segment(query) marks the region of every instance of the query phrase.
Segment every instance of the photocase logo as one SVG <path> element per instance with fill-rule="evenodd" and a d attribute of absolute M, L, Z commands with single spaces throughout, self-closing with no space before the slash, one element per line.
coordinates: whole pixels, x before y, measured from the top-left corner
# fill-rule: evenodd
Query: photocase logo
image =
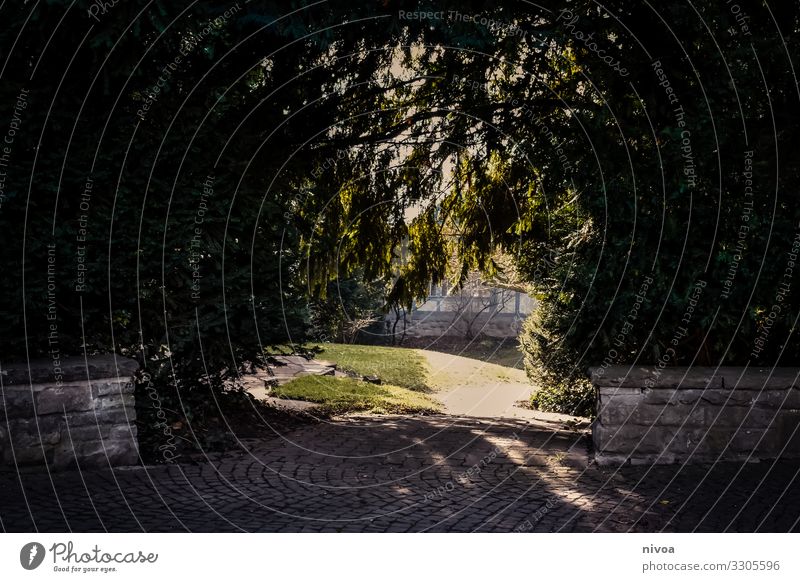
<path fill-rule="evenodd" d="M 27 570 L 33 570 L 40 566 L 44 559 L 46 552 L 44 547 L 42 544 L 35 542 L 30 542 L 23 546 L 20 552 L 20 562 L 23 568 Z"/>

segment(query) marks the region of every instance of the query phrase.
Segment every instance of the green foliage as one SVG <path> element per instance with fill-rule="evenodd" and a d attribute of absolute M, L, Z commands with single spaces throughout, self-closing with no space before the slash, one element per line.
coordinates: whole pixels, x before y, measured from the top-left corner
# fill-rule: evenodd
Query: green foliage
<path fill-rule="evenodd" d="M 594 407 L 595 397 L 594 390 L 590 382 L 585 379 L 581 379 L 568 383 L 562 381 L 554 384 L 545 384 L 531 395 L 531 406 L 535 409 L 547 412 L 552 412 L 587 417 L 593 416 L 595 412 Z"/>
<path fill-rule="evenodd" d="M 522 340 L 532 368 L 569 382 L 603 362 L 652 364 L 669 354 L 671 364 L 798 364 L 800 345 L 794 331 L 800 296 L 796 273 L 787 271 L 799 222 L 797 149 L 800 118 L 790 56 L 799 53 L 800 9 L 791 1 L 767 9 L 759 3 L 745 3 L 752 35 L 744 38 L 727 4 L 709 0 L 654 8 L 643 3 L 547 2 L 516 7 L 480 1 L 417 3 L 516 26 L 495 31 L 467 20 L 412 21 L 399 18 L 396 2 L 333 2 L 314 5 L 276 22 L 287 10 L 280 2 L 257 0 L 218 26 L 209 24 L 231 7 L 227 2 L 200 1 L 187 10 L 173 2 L 121 1 L 96 21 L 87 17 L 88 1 L 6 6 L 0 44 L 8 58 L 0 88 L 0 120 L 21 112 L 0 208 L 0 241 L 8 264 L 0 284 L 3 359 L 112 350 L 139 357 L 151 373 L 180 389 L 204 378 L 216 386 L 259 357 L 270 343 L 303 341 L 309 314 L 306 296 L 324 297 L 332 280 L 357 277 L 391 286 L 390 305 L 408 304 L 425 293 L 430 279 L 462 281 L 471 268 L 496 275 L 496 251 L 512 256 L 522 277 L 534 286 L 540 308 Z M 625 63 L 624 77 L 574 33 L 592 31 L 599 46 Z M 355 304 L 369 296 L 353 290 Z"/>
<path fill-rule="evenodd" d="M 308 314 L 300 248 L 304 225 L 298 210 L 309 164 L 329 154 L 328 148 L 289 159 L 274 153 L 296 150 L 328 122 L 326 111 L 307 111 L 301 122 L 283 123 L 305 96 L 307 85 L 292 82 L 320 53 L 285 50 L 278 63 L 263 60 L 305 29 L 295 23 L 285 28 L 267 27 L 233 58 L 227 52 L 264 24 L 234 15 L 218 20 L 232 5 L 226 2 L 198 2 L 189 11 L 174 3 L 123 2 L 104 12 L 98 22 L 86 15 L 90 2 L 54 2 L 7 7 L 0 43 L 9 57 L 0 89 L 0 118 L 11 119 L 18 95 L 25 90 L 28 96 L 4 181 L 0 234 L 7 264 L 0 286 L 2 301 L 0 350 L 6 359 L 115 351 L 138 358 L 166 392 L 206 383 L 218 388 L 247 364 L 260 361 L 265 345 L 304 341 Z M 336 71 L 320 69 L 303 79 L 317 88 L 336 79 Z M 259 2 L 261 14 L 283 14 L 279 3 Z M 86 42 L 79 47 L 78 40 L 91 25 Z M 31 10 L 36 26 L 24 26 Z"/>
<path fill-rule="evenodd" d="M 751 36 L 742 36 L 727 4 L 706 1 L 690 6 L 670 5 L 658 8 L 621 1 L 601 6 L 581 0 L 568 6 L 546 3 L 551 12 L 513 12 L 514 22 L 525 35 L 502 32 L 486 35 L 468 23 L 398 21 L 403 36 L 420 42 L 405 54 L 403 74 L 381 71 L 394 84 L 413 78 L 415 83 L 377 99 L 373 121 L 373 130 L 360 136 L 358 151 L 340 170 L 368 178 L 348 190 L 339 235 L 347 238 L 351 263 L 388 276 L 386 252 L 407 253 L 392 298 L 421 298 L 429 281 L 442 279 L 453 251 L 460 261 L 447 275 L 458 282 L 473 267 L 491 275 L 496 267 L 491 257 L 498 248 L 515 257 L 520 274 L 533 285 L 540 307 L 523 340 L 533 371 L 567 383 L 586 376 L 587 368 L 607 363 L 652 365 L 669 357 L 669 364 L 717 364 L 790 365 L 799 363 L 800 341 L 793 332 L 800 303 L 800 288 L 790 267 L 798 223 L 796 147 L 800 124 L 789 55 L 798 50 L 800 12 L 796 6 L 780 6 L 777 31 L 770 12 L 756 2 L 747 6 Z M 604 61 L 575 31 L 592 32 L 598 45 L 624 63 L 624 74 Z M 362 229 L 349 210 L 378 212 L 390 228 Z M 489 20 L 508 21 L 508 8 L 467 5 L 460 12 L 476 9 Z M 371 143 L 372 136 L 393 139 L 400 131 L 399 147 Z M 330 251 L 314 245 L 309 251 L 321 265 Z"/>
<path fill-rule="evenodd" d="M 547 213 L 554 228 L 542 245 L 525 241 L 519 267 L 534 284 L 541 307 L 522 332 L 529 372 L 560 388 L 586 376 L 587 367 L 618 364 L 745 365 L 797 365 L 800 345 L 793 331 L 800 301 L 795 280 L 784 297 L 776 293 L 784 278 L 799 220 L 795 188 L 775 181 L 768 168 L 778 163 L 788 175 L 796 176 L 796 163 L 778 159 L 765 143 L 776 138 L 781 152 L 790 149 L 800 126 L 796 109 L 777 107 L 762 96 L 760 66 L 774 91 L 793 91 L 780 71 L 786 63 L 768 16 L 752 5 L 753 22 L 760 26 L 756 48 L 758 64 L 749 43 L 730 36 L 718 48 L 693 15 L 679 7 L 669 7 L 671 31 L 667 31 L 644 10 L 622 8 L 622 19 L 632 32 L 658 49 L 658 61 L 680 102 L 671 104 L 652 63 L 621 39 L 632 77 L 645 101 L 637 102 L 610 72 L 591 65 L 591 54 L 577 55 L 577 63 L 591 70 L 615 114 L 596 108 L 585 116 L 596 150 L 604 153 L 596 163 L 586 159 L 571 179 L 577 186 L 571 209 Z M 574 10 L 584 29 L 605 31 L 610 25 L 577 5 Z M 705 20 L 721 25 L 730 19 L 723 5 L 700 3 Z M 668 37 L 695 39 L 689 55 L 694 73 L 688 74 L 684 50 Z M 792 43 L 797 43 L 798 13 L 795 9 L 784 14 Z M 769 120 L 775 112 L 786 124 L 774 135 Z M 779 302 L 778 317 L 770 323 L 764 315 Z M 617 124 L 626 135 L 624 142 L 614 138 Z M 735 81 L 738 93 L 721 78 Z M 756 183 L 757 195 L 745 188 Z M 759 345 L 766 331 L 769 340 Z"/>
<path fill-rule="evenodd" d="M 559 321 L 553 315 L 554 303 L 545 302 L 525 320 L 520 336 L 520 344 L 523 352 L 526 372 L 538 389 L 531 394 L 531 404 L 533 408 L 544 411 L 583 416 L 593 416 L 595 411 L 594 392 L 591 384 L 575 366 L 578 355 L 569 351 L 569 343 L 565 347 L 563 336 L 558 336 L 559 326 L 552 321 Z"/>

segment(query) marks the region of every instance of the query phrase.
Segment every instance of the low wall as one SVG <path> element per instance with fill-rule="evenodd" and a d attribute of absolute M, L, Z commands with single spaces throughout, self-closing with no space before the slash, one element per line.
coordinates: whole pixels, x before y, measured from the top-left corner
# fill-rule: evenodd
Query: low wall
<path fill-rule="evenodd" d="M 436 337 L 451 336 L 464 337 L 468 326 L 466 321 L 461 318 L 457 318 L 455 313 L 445 311 L 439 312 L 413 311 L 407 320 L 406 335 L 410 337 Z M 524 318 L 512 313 L 502 313 L 488 313 L 479 315 L 472 324 L 472 331 L 474 335 L 481 335 L 494 338 L 509 338 L 518 336 Z M 399 323 L 398 330 L 403 325 Z"/>
<path fill-rule="evenodd" d="M 133 375 L 138 368 L 137 361 L 112 355 L 83 358 L 67 358 L 55 362 L 49 359 L 5 366 L 0 371 L 2 378 L 0 398 L 0 465 L 15 467 L 29 465 L 47 466 L 56 469 L 71 467 L 77 463 L 83 468 L 137 464 L 138 448 L 135 418 Z"/>
<path fill-rule="evenodd" d="M 770 370 L 735 368 L 669 368 L 656 372 L 651 368 L 614 366 L 590 370 L 597 397 L 597 417 L 593 425 L 593 438 L 596 462 L 602 465 L 689 462 L 712 462 L 718 460 L 753 461 L 778 458 L 800 458 L 800 369 L 778 368 Z"/>

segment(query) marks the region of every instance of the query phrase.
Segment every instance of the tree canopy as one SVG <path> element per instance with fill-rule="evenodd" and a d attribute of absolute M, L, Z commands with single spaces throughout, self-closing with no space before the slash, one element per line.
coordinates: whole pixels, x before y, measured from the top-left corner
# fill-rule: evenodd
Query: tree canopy
<path fill-rule="evenodd" d="M 540 306 L 527 325 L 525 344 L 532 366 L 562 378 L 580 377 L 591 364 L 796 364 L 798 296 L 795 271 L 800 213 L 797 197 L 798 87 L 795 75 L 800 9 L 792 3 L 686 1 L 659 6 L 646 2 L 357 2 L 123 2 L 103 9 L 99 3 L 53 1 L 3 6 L 1 118 L 14 133 L 5 150 L 1 216 L 5 269 L 2 358 L 112 350 L 134 354 L 194 377 L 230 373 L 272 343 L 303 340 L 308 326 L 307 298 L 324 294 L 333 279 L 355 275 L 390 285 L 389 302 L 407 302 L 426 293 L 430 280 L 463 281 L 472 269 L 499 277 L 498 253 L 511 258 L 518 276 L 532 287 Z"/>

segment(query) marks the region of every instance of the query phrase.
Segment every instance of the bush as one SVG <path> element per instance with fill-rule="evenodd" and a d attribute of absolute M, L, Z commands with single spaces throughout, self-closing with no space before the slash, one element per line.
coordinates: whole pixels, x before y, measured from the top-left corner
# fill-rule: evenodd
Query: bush
<path fill-rule="evenodd" d="M 593 416 L 595 407 L 593 388 L 581 369 L 575 367 L 576 356 L 566 348 L 556 346 L 561 342 L 561 338 L 552 332 L 551 321 L 554 317 L 553 304 L 543 303 L 525 320 L 520 337 L 520 345 L 524 355 L 525 370 L 533 383 L 542 387 L 531 395 L 531 406 L 538 410 L 583 416 Z"/>
<path fill-rule="evenodd" d="M 0 294 L 5 300 L 0 311 L 0 351 L 5 359 L 115 352 L 139 358 L 146 370 L 156 376 L 165 365 L 174 384 L 198 384 L 208 377 L 234 376 L 238 365 L 256 360 L 267 344 L 303 340 L 306 312 L 296 219 L 300 185 L 306 178 L 310 155 L 286 165 L 263 142 L 262 128 L 275 127 L 283 117 L 281 103 L 265 108 L 259 122 L 244 126 L 226 146 L 218 138 L 252 112 L 248 100 L 260 97 L 241 75 L 245 65 L 233 58 L 216 67 L 214 76 L 204 74 L 241 24 L 213 27 L 201 46 L 186 56 L 143 120 L 138 112 L 148 91 L 190 38 L 220 15 L 216 3 L 200 2 L 196 11 L 179 20 L 179 7 L 162 5 L 131 25 L 135 2 L 110 12 L 76 53 L 42 60 L 36 79 L 30 82 L 30 55 L 41 53 L 41 35 L 24 26 L 29 10 L 12 10 L 0 34 L 0 46 L 18 48 L 9 55 L 0 92 L 0 118 L 10 120 L 16 107 L 26 129 L 15 136 L 12 166 L 2 185 L 0 231 L 5 276 L 0 281 Z M 53 28 L 52 47 L 69 46 L 86 17 L 80 10 L 65 14 L 63 2 L 47 2 L 37 8 L 34 18 L 43 29 Z M 275 136 L 282 149 L 305 141 L 306 125 L 296 125 Z M 138 66 L 142 46 L 148 46 L 149 58 Z M 181 86 L 197 88 L 191 100 Z M 260 171 L 246 172 L 245 159 Z M 288 90 L 283 96 L 292 104 L 297 100 Z M 160 20 L 176 22 L 167 31 Z M 212 109 L 211 97 L 224 94 Z M 119 41 L 119 51 L 104 50 Z"/>
<path fill-rule="evenodd" d="M 543 407 L 562 401 L 568 408 L 586 392 L 581 386 L 590 366 L 641 365 L 657 371 L 667 366 L 727 365 L 796 366 L 800 361 L 800 340 L 795 332 L 800 299 L 794 266 L 800 244 L 796 160 L 773 153 L 796 144 L 800 123 L 795 107 L 782 102 L 778 105 L 781 130 L 773 139 L 771 127 L 760 125 L 774 107 L 759 89 L 762 73 L 776 92 L 785 91 L 779 52 L 772 49 L 777 39 L 766 33 L 758 39 L 767 57 L 762 72 L 755 57 L 733 40 L 723 50 L 737 58 L 737 65 L 726 72 L 724 60 L 702 59 L 697 82 L 684 74 L 682 50 L 657 41 L 667 31 L 636 7 L 624 18 L 633 38 L 645 30 L 671 80 L 679 80 L 680 106 L 691 119 L 691 132 L 674 128 L 675 116 L 663 92 L 642 90 L 652 95 L 651 116 L 644 116 L 635 106 L 613 117 L 634 148 L 620 151 L 621 142 L 604 130 L 612 125 L 602 111 L 588 114 L 594 148 L 603 152 L 603 173 L 618 177 L 605 183 L 594 165 L 577 150 L 571 153 L 575 175 L 552 173 L 543 177 L 547 201 L 546 224 L 535 225 L 521 235 L 518 266 L 524 278 L 534 286 L 539 308 L 526 324 L 521 338 L 529 374 L 548 388 L 538 399 Z M 680 37 L 697 39 L 696 54 L 707 52 L 714 39 L 704 34 L 690 12 L 675 6 L 671 25 Z M 698 81 L 720 79 L 731 74 L 741 95 L 747 95 L 746 122 L 756 130 L 749 143 L 738 129 L 743 123 L 735 92 L 727 83 Z M 630 50 L 626 64 L 643 88 L 653 85 L 646 73 L 647 59 Z M 619 86 L 601 74 L 592 80 L 612 91 Z M 798 14 L 795 9 L 785 18 L 796 31 Z M 609 99 L 618 108 L 627 98 L 619 92 Z M 706 1 L 708 15 L 720 8 Z M 581 14 L 581 20 L 593 18 L 590 9 Z M 650 139 L 651 127 L 664 128 Z M 751 145 L 774 142 L 772 148 Z"/>
<path fill-rule="evenodd" d="M 564 382 L 557 384 L 548 384 L 532 394 L 530 402 L 532 407 L 537 410 L 589 417 L 594 416 L 595 408 L 594 390 L 590 382 L 584 379 L 580 379 L 572 382 Z"/>

